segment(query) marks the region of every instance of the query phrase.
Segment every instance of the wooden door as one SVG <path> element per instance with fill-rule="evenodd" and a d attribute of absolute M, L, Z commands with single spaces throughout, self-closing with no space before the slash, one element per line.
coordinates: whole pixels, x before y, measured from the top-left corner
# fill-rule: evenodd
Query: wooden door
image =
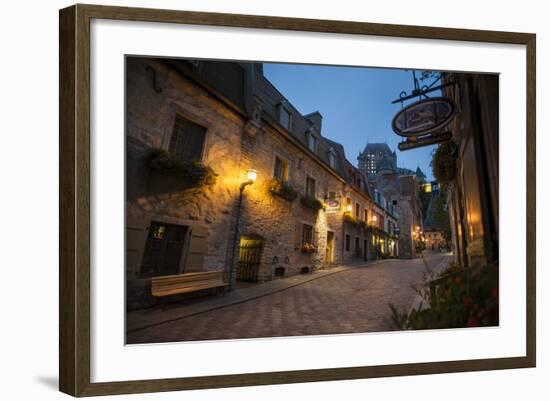
<path fill-rule="evenodd" d="M 182 254 L 189 227 L 155 222 L 152 222 L 149 230 L 149 234 L 145 248 L 141 270 L 142 276 L 156 276 L 176 274 L 181 273 L 180 268 Z"/>
<path fill-rule="evenodd" d="M 332 263 L 334 259 L 334 232 L 328 231 L 327 232 L 327 240 L 326 253 L 325 262 L 328 263 Z"/>

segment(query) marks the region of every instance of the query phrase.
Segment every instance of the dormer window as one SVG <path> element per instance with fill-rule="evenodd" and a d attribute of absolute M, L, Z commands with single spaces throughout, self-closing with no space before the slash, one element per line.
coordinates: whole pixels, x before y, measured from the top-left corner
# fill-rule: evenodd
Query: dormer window
<path fill-rule="evenodd" d="M 328 161 L 331 168 L 335 168 L 336 166 L 336 153 L 333 148 L 330 148 L 328 152 Z"/>
<path fill-rule="evenodd" d="M 309 131 L 308 136 L 308 147 L 312 152 L 316 152 L 317 148 L 317 144 L 318 140 L 317 136 L 312 132 L 314 131 Z"/>
<path fill-rule="evenodd" d="M 284 128 L 290 131 L 291 130 L 292 122 L 292 114 L 285 102 L 283 102 L 278 105 L 279 122 Z"/>

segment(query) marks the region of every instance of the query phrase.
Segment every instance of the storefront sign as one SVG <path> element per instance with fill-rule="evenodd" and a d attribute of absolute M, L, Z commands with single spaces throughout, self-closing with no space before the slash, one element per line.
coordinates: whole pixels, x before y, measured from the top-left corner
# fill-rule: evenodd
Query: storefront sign
<path fill-rule="evenodd" d="M 335 213 L 341 210 L 341 203 L 339 198 L 329 198 L 325 200 L 325 206 L 326 204 L 325 211 L 327 213 Z"/>
<path fill-rule="evenodd" d="M 392 128 L 398 135 L 406 137 L 415 137 L 425 135 L 439 130 L 448 124 L 455 114 L 455 108 L 454 104 L 450 99 L 439 97 L 437 98 L 430 98 L 421 100 L 406 107 L 399 111 L 392 120 Z"/>
<path fill-rule="evenodd" d="M 429 135 L 418 139 L 408 139 L 405 141 L 398 144 L 399 151 L 403 151 L 423 147 L 432 145 L 448 141 L 452 139 L 452 134 L 449 132 L 445 132 L 445 133 Z"/>

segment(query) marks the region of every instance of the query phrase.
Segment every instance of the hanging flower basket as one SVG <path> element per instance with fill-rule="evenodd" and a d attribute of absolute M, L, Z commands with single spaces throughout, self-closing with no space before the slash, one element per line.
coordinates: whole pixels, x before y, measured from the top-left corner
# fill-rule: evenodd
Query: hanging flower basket
<path fill-rule="evenodd" d="M 273 179 L 270 183 L 269 187 L 269 191 L 275 196 L 285 199 L 289 202 L 293 202 L 297 198 L 298 194 L 296 190 L 286 182 L 282 182 L 277 179 Z"/>
<path fill-rule="evenodd" d="M 170 153 L 163 149 L 153 148 L 148 156 L 146 162 L 151 171 L 168 174 L 181 180 L 182 184 L 187 188 L 193 188 L 207 186 L 215 184 L 217 175 L 211 168 L 197 161 L 182 162 L 174 158 Z"/>
<path fill-rule="evenodd" d="M 434 153 L 431 164 L 434 177 L 441 184 L 447 184 L 454 180 L 456 171 L 456 145 L 451 141 L 440 144 Z"/>
<path fill-rule="evenodd" d="M 319 200 L 315 198 L 305 197 L 307 196 L 301 196 L 300 201 L 301 205 L 307 208 L 317 211 L 324 209 L 324 203 Z"/>

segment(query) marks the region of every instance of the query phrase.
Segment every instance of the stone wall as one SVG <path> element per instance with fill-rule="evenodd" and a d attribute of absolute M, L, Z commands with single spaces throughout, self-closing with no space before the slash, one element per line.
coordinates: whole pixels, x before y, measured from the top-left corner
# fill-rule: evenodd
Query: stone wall
<path fill-rule="evenodd" d="M 316 198 L 322 201 L 330 190 L 341 194 L 343 189 L 342 180 L 329 171 L 297 144 L 292 143 L 278 130 L 266 123 L 262 123 L 261 129 L 243 137 L 243 155 L 239 169 L 244 172 L 251 168 L 255 169 L 258 173 L 257 181 L 252 185 L 246 187 L 243 194 L 240 230 L 241 234 L 261 237 L 264 241 L 259 276 L 260 282 L 274 279 L 276 268 L 284 268 L 284 276 L 299 274 L 305 268 L 310 271 L 326 266 L 327 231 L 334 232 L 333 263 L 342 263 L 341 248 L 337 245 L 342 243 L 342 213 L 328 214 L 323 210 L 315 211 L 302 205 L 299 198 L 305 194 L 306 178 L 308 175 L 316 181 Z M 273 194 L 270 190 L 275 168 L 275 156 L 288 163 L 288 184 L 298 192 L 297 198 L 291 202 Z M 317 246 L 317 251 L 312 253 L 302 253 L 303 224 L 314 226 L 314 241 Z"/>
<path fill-rule="evenodd" d="M 187 255 L 182 258 L 180 272 L 204 270 L 226 270 L 230 233 L 234 226 L 232 212 L 238 192 L 238 165 L 241 138 L 245 119 L 161 61 L 129 57 L 127 61 L 126 170 L 127 279 L 132 280 L 138 278 L 148 232 L 152 221 L 180 225 L 189 227 L 190 237 L 188 243 Z M 152 172 L 146 163 L 152 148 L 168 149 L 176 115 L 180 115 L 186 119 L 207 128 L 202 162 L 211 167 L 218 176 L 215 185 L 185 190 L 177 179 L 167 174 Z M 151 70 L 147 67 L 152 67 L 155 72 L 157 84 L 161 92 L 154 91 Z M 142 281 L 145 287 L 148 280 Z"/>

